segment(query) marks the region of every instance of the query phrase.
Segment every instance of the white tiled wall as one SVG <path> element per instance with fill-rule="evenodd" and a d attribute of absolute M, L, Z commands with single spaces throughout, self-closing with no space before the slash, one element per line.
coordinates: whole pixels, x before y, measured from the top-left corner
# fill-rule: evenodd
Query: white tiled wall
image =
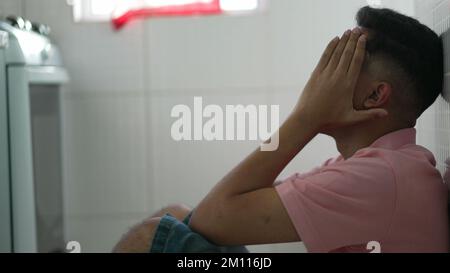
<path fill-rule="evenodd" d="M 415 0 L 417 18 L 439 34 L 448 33 L 444 36 L 448 38 L 444 41 L 445 49 L 445 71 L 446 75 L 445 92 L 446 101 L 441 95 L 429 110 L 427 110 L 420 119 L 417 126 L 418 130 L 418 141 L 432 151 L 436 157 L 438 166 L 442 173 L 446 168 L 445 162 L 450 156 L 450 105 L 449 100 L 450 66 L 450 37 L 449 33 L 450 23 L 450 0 Z"/>
<path fill-rule="evenodd" d="M 169 112 L 176 103 L 192 104 L 193 95 L 202 95 L 206 104 L 280 104 L 281 119 L 287 116 L 328 40 L 354 25 L 354 16 L 358 8 L 366 4 L 364 0 L 333 1 L 329 0 L 272 0 L 267 11 L 252 16 L 160 19 L 134 22 L 115 33 L 107 23 L 73 23 L 70 9 L 63 0 L 0 0 L 0 13 L 22 14 L 31 19 L 50 24 L 53 30 L 52 36 L 62 49 L 64 61 L 71 74 L 70 91 L 64 95 L 64 118 L 66 198 L 69 240 L 80 240 L 84 251 L 109 251 L 115 242 L 131 223 L 136 222 L 158 208 L 172 202 L 183 202 L 194 206 L 223 175 L 258 144 L 254 142 L 174 142 L 170 136 L 170 127 L 173 121 Z M 319 136 L 302 151 L 301 155 L 285 169 L 283 177 L 295 171 L 306 171 L 337 153 L 331 138 Z M 252 247 L 257 251 L 305 251 L 301 244 L 289 244 Z M 413 12 L 412 0 L 389 0 L 386 4 L 409 14 Z"/>
<path fill-rule="evenodd" d="M 4 0 L 0 1 L 0 18 L 3 18 L 10 15 L 23 15 L 23 11 L 22 0 Z"/>

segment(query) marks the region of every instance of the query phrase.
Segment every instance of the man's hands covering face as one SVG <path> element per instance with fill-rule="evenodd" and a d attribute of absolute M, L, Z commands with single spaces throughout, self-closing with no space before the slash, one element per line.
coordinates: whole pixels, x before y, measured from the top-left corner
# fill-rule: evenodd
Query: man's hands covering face
<path fill-rule="evenodd" d="M 354 91 L 360 74 L 364 59 L 365 54 L 366 36 L 362 34 L 360 28 L 355 28 L 353 31 L 347 30 L 339 40 L 338 36 L 329 43 L 303 91 L 299 101 L 293 112 L 294 116 L 301 117 L 303 122 L 307 122 L 309 126 L 318 132 L 345 126 L 388 115 L 385 109 L 372 109 L 360 111 L 355 110 L 353 104 Z"/>

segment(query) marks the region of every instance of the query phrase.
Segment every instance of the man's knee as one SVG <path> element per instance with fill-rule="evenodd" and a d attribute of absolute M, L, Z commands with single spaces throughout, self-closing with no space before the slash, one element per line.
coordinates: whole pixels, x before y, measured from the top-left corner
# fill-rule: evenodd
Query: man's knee
<path fill-rule="evenodd" d="M 152 241 L 155 234 L 157 228 L 160 222 L 161 218 L 155 217 L 157 218 L 149 218 L 138 224 L 132 227 L 127 233 L 123 235 L 119 242 L 116 245 L 113 250 L 113 252 L 120 253 L 148 253 L 150 250 L 152 245 Z"/>
<path fill-rule="evenodd" d="M 186 205 L 182 204 L 172 204 L 162 209 L 153 215 L 152 217 L 161 217 L 168 213 L 177 219 L 181 221 L 185 219 L 192 210 L 191 208 Z"/>

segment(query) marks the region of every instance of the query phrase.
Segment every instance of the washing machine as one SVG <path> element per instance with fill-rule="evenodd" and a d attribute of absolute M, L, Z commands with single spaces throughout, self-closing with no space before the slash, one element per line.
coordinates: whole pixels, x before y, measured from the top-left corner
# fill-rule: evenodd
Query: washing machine
<path fill-rule="evenodd" d="M 58 49 L 49 37 L 49 26 L 31 22 L 20 17 L 9 17 L 0 22 L 0 252 L 62 252 L 65 248 L 64 226 L 63 177 L 61 123 L 61 94 L 69 78 L 66 70 L 63 66 Z"/>

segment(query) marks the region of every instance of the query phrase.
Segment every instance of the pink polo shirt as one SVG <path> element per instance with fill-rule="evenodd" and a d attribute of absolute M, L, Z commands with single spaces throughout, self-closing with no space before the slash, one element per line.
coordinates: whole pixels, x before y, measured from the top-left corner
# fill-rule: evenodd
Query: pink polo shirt
<path fill-rule="evenodd" d="M 390 133 L 378 139 L 371 145 L 356 152 L 352 157 L 345 160 L 341 156 L 326 161 L 324 165 L 305 174 L 295 174 L 276 187 L 278 193 L 299 235 L 309 252 L 367 252 L 366 247 L 369 241 L 378 241 L 382 252 L 449 252 L 449 232 L 447 208 L 448 190 L 439 172 L 435 167 L 436 162 L 431 152 L 424 148 L 415 144 L 415 129 L 409 128 Z"/>

